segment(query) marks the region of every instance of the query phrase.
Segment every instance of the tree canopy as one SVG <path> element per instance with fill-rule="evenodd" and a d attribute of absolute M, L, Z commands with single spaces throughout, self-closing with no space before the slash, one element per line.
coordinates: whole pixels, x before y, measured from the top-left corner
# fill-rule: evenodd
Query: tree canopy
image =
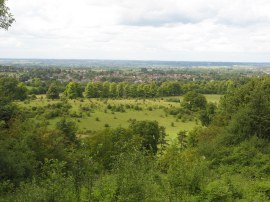
<path fill-rule="evenodd" d="M 59 94 L 58 90 L 59 92 L 57 85 L 54 83 L 52 83 L 49 87 L 48 91 L 47 91 L 46 95 L 48 99 L 57 99 L 59 98 Z"/>
<path fill-rule="evenodd" d="M 182 106 L 190 110 L 195 111 L 205 109 L 207 104 L 207 101 L 204 95 L 200 94 L 195 91 L 190 91 L 184 95 L 184 97 L 183 101 Z"/>

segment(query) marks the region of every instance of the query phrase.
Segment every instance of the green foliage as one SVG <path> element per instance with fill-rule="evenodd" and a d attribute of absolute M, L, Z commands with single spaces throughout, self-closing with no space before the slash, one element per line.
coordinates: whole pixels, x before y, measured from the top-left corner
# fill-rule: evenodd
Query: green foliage
<path fill-rule="evenodd" d="M 34 153 L 29 146 L 25 141 L 25 139 L 21 140 L 13 137 L 9 137 L 5 134 L 2 132 L 0 132 L 0 179 L 13 180 L 11 181 L 18 182 L 25 178 L 30 177 L 34 174 L 35 168 L 37 165 L 37 163 L 35 159 L 35 155 Z"/>
<path fill-rule="evenodd" d="M 138 135 L 142 138 L 142 145 L 146 150 L 151 151 L 154 153 L 157 153 L 158 149 L 158 145 L 163 143 L 164 145 L 165 135 L 165 128 L 160 126 L 159 126 L 157 121 L 135 121 L 131 123 L 130 127 L 133 132 Z"/>
<path fill-rule="evenodd" d="M 12 24 L 15 20 L 13 17 L 13 16 L 10 12 L 8 7 L 6 5 L 6 0 L 0 0 L 0 28 L 5 29 L 7 30 Z"/>
<path fill-rule="evenodd" d="M 104 83 L 98 82 L 89 82 L 86 87 L 85 90 L 85 97 L 90 98 L 107 98 L 109 97 L 114 98 L 112 97 L 123 98 L 130 97 L 134 98 L 138 97 L 147 98 L 151 98 L 159 96 L 173 96 L 180 95 L 182 94 L 182 90 L 179 82 L 165 82 L 161 84 L 161 86 L 160 87 L 157 83 L 143 84 L 132 84 L 124 82 L 117 83 L 111 82 L 113 83 L 105 82 Z"/>
<path fill-rule="evenodd" d="M 166 200 L 166 196 L 164 192 L 161 175 L 156 169 L 154 159 L 151 157 L 145 155 L 143 151 L 134 150 L 124 153 L 118 158 L 113 167 L 112 174 L 109 176 L 104 176 L 98 184 L 94 188 L 94 201 L 128 201 L 132 202 L 143 201 L 162 201 Z"/>
<path fill-rule="evenodd" d="M 71 99 L 74 99 L 82 97 L 82 90 L 80 84 L 79 84 L 75 82 L 70 82 L 66 87 L 65 92 L 64 90 L 64 95 L 67 97 Z"/>
<path fill-rule="evenodd" d="M 54 83 L 52 83 L 49 87 L 47 92 L 46 95 L 48 99 L 59 99 L 59 90 L 56 84 Z"/>
<path fill-rule="evenodd" d="M 235 187 L 232 186 L 231 183 L 222 179 L 218 180 L 216 180 L 214 181 L 209 183 L 205 189 L 205 193 L 206 195 L 207 201 L 213 202 L 228 201 L 233 201 L 237 199 L 235 198 L 234 197 Z"/>
<path fill-rule="evenodd" d="M 25 183 L 21 184 L 16 197 L 16 201 L 27 201 L 31 202 L 42 201 L 58 201 L 65 202 L 63 201 L 71 202 L 77 200 L 74 183 L 73 177 L 65 173 L 66 162 L 61 162 L 57 160 L 46 160 L 42 168 L 42 175 L 36 179 L 35 178 L 29 183 Z"/>
<path fill-rule="evenodd" d="M 192 89 L 198 89 L 198 85 L 207 86 L 212 90 L 218 87 L 207 82 L 179 85 L 175 82 L 141 84 L 94 82 L 87 85 L 85 95 L 89 97 L 95 96 L 106 99 L 55 100 L 41 99 L 16 102 L 18 107 L 12 102 L 25 94 L 25 86 L 14 79 L 0 78 L 0 93 L 8 98 L 0 97 L 0 201 L 140 201 L 270 201 L 270 169 L 269 114 L 270 88 L 269 77 L 262 77 L 238 84 L 238 89 L 229 81 L 230 90 L 224 97 L 220 106 L 212 103 L 207 104 L 203 96 L 195 92 L 186 93 L 183 103 L 184 109 L 179 106 L 179 97 L 175 98 L 134 100 L 128 99 L 107 99 L 111 97 L 155 97 L 168 92 L 175 94 Z M 199 114 L 203 125 L 187 131 L 177 119 L 190 120 Z M 159 125 L 166 123 L 173 133 L 179 131 L 176 140 L 166 141 L 165 128 Z M 72 98 L 78 97 L 76 93 L 77 85 L 71 82 L 67 85 L 66 96 Z M 67 119 L 68 115 L 80 124 L 84 121 L 91 130 L 78 131 L 75 122 Z M 126 128 L 113 128 L 112 120 L 131 125 Z M 33 79 L 32 88 L 44 87 L 40 79 Z M 89 121 L 106 129 L 97 132 Z M 89 117 L 90 112 L 95 115 Z M 93 88 L 95 92 L 91 95 Z"/>
<path fill-rule="evenodd" d="M 16 99 L 21 100 L 21 101 L 27 99 L 28 91 L 26 85 L 24 83 L 20 82 L 17 86 Z"/>
<path fill-rule="evenodd" d="M 0 97 L 10 100 L 25 100 L 27 97 L 27 89 L 25 85 L 25 84 L 17 82 L 19 81 L 14 78 L 6 77 L 0 77 Z"/>
<path fill-rule="evenodd" d="M 7 99 L 0 97 L 0 119 L 1 123 L 0 128 L 6 127 L 8 126 L 8 122 L 14 117 L 17 112 L 17 110 L 18 110 L 14 104 Z"/>
<path fill-rule="evenodd" d="M 67 140 L 71 143 L 76 143 L 77 141 L 76 133 L 77 131 L 77 125 L 72 121 L 68 121 L 67 119 L 63 118 L 58 122 L 57 122 L 56 126 L 58 130 L 60 130 L 65 136 Z"/>
<path fill-rule="evenodd" d="M 188 144 L 187 139 L 187 131 L 182 131 L 178 132 L 177 136 L 179 143 L 180 149 L 182 150 L 186 148 L 187 146 L 187 142 Z"/>
<path fill-rule="evenodd" d="M 85 140 L 84 143 L 89 150 L 90 153 L 98 163 L 107 169 L 111 169 L 113 164 L 115 160 L 115 157 L 122 153 L 134 148 L 139 148 L 141 144 L 141 139 L 135 138 L 131 130 L 123 129 L 124 128 L 111 129 L 108 128 L 96 134 Z"/>
<path fill-rule="evenodd" d="M 269 139 L 270 129 L 270 92 L 269 88 L 270 84 L 270 78 L 263 78 L 261 79 L 253 80 L 248 83 L 242 87 L 231 92 L 222 99 L 222 105 L 223 113 L 227 116 L 230 121 L 228 128 L 228 132 L 235 135 L 236 141 L 240 141 L 251 136 L 256 135 L 260 137 Z"/>
<path fill-rule="evenodd" d="M 206 108 L 207 102 L 206 97 L 201 94 L 200 94 L 195 91 L 190 91 L 184 95 L 184 98 L 182 104 L 183 107 L 190 110 L 195 111 L 201 110 Z"/>
<path fill-rule="evenodd" d="M 208 171 L 207 166 L 207 162 L 202 158 L 194 153 L 189 151 L 186 151 L 182 153 L 176 152 L 171 158 L 168 164 L 168 177 L 170 197 L 172 201 L 176 201 L 180 199 L 180 200 L 185 201 L 190 198 L 197 196 L 199 202 L 199 196 L 205 185 Z"/>
<path fill-rule="evenodd" d="M 95 84 L 97 83 L 89 82 L 86 87 L 85 90 L 85 97 L 88 98 L 93 98 L 98 97 L 99 92 L 98 85 Z"/>
<path fill-rule="evenodd" d="M 182 91 L 180 84 L 175 82 L 164 82 L 164 84 L 163 82 L 158 90 L 159 95 L 162 96 L 172 96 L 179 95 L 183 92 Z"/>
<path fill-rule="evenodd" d="M 200 114 L 199 118 L 203 126 L 207 126 L 212 122 L 217 109 L 217 106 L 213 103 L 209 103 L 206 105 L 206 109 L 201 111 Z"/>

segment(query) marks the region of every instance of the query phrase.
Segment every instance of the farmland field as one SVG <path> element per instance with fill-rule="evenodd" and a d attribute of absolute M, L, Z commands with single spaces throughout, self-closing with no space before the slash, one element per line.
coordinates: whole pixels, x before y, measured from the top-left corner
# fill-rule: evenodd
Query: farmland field
<path fill-rule="evenodd" d="M 147 99 L 87 99 L 69 100 L 67 101 L 71 106 L 67 117 L 72 119 L 77 123 L 80 135 L 84 136 L 103 129 L 106 127 L 114 128 L 119 127 L 127 127 L 132 119 L 141 120 L 156 120 L 160 125 L 166 127 L 167 139 L 170 140 L 174 139 L 179 131 L 184 130 L 188 131 L 195 127 L 200 125 L 200 121 L 196 118 L 192 117 L 179 117 L 175 115 L 171 115 L 166 112 L 166 109 L 179 108 L 182 98 L 180 95 L 175 97 L 170 97 Z M 47 100 L 45 95 L 37 96 L 37 99 L 25 102 L 18 102 L 19 106 L 25 109 L 30 112 L 33 108 L 44 107 L 61 102 L 60 100 Z M 212 95 L 205 95 L 208 102 L 212 102 L 218 104 L 221 95 Z M 47 119 L 49 120 L 50 127 L 55 127 L 55 124 L 59 121 L 60 117 Z M 34 120 L 44 121 L 44 119 L 37 115 Z M 120 109 L 116 110 L 111 110 L 115 107 Z"/>

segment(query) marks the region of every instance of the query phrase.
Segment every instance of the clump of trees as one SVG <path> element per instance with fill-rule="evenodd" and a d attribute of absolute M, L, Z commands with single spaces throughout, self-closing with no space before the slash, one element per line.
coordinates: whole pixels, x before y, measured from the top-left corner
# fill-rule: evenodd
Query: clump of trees
<path fill-rule="evenodd" d="M 135 98 L 137 97 L 150 98 L 162 96 L 168 96 L 181 95 L 182 93 L 181 85 L 177 82 L 164 82 L 160 85 L 154 82 L 149 84 L 145 83 L 141 84 L 132 84 L 124 82 L 116 83 L 112 82 L 112 83 L 107 82 L 101 83 L 103 82 L 89 82 L 86 87 L 85 90 L 85 97 L 90 98 L 125 98 L 130 97 Z"/>
<path fill-rule="evenodd" d="M 25 100 L 27 97 L 28 91 L 25 84 L 17 81 L 17 79 L 9 77 L 0 77 L 0 96 L 5 99 L 12 100 Z"/>

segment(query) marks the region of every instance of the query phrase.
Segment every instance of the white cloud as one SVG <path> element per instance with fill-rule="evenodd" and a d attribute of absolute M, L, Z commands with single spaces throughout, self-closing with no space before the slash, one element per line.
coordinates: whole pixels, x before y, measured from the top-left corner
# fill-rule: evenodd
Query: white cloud
<path fill-rule="evenodd" d="M 16 19 L 15 23 L 8 32 L 0 30 L 0 57 L 14 58 L 18 57 L 35 58 L 61 58 L 138 59 L 175 60 L 256 61 L 270 61 L 269 55 L 270 51 L 270 0 L 264 0 L 155 0 L 136 1 L 132 0 L 75 0 L 9 0 L 8 4 Z"/>

